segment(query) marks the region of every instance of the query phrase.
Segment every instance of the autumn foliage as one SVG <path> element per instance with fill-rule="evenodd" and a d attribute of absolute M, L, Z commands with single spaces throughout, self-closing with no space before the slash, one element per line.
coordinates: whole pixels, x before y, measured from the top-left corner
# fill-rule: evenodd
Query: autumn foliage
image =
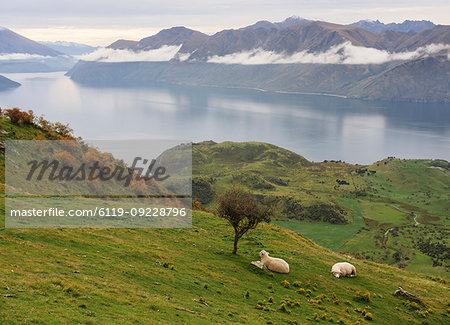
<path fill-rule="evenodd" d="M 28 112 L 24 111 L 22 111 L 18 108 L 11 108 L 13 109 L 8 109 L 4 111 L 4 115 L 10 119 L 12 123 L 17 124 L 35 125 L 34 124 L 36 118 L 33 111 L 29 110 Z"/>
<path fill-rule="evenodd" d="M 18 108 L 8 109 L 4 110 L 0 108 L 0 118 L 9 118 L 12 123 L 19 125 L 25 125 L 34 126 L 39 128 L 49 133 L 49 138 L 55 138 L 59 140 L 73 140 L 74 138 L 72 134 L 73 130 L 69 126 L 68 124 L 64 124 L 59 122 L 52 123 L 48 121 L 42 116 L 38 117 L 34 114 L 33 110 L 24 111 Z"/>

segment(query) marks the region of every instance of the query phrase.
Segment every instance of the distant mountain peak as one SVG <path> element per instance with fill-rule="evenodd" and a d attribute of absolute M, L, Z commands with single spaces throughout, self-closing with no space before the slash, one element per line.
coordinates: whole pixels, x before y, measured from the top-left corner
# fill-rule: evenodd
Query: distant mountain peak
<path fill-rule="evenodd" d="M 164 29 L 159 32 L 155 35 L 149 37 L 147 38 L 154 37 L 160 35 L 182 35 L 180 34 L 186 35 L 195 34 L 193 33 L 203 34 L 203 33 L 188 28 L 184 26 L 176 26 L 170 28 Z"/>
<path fill-rule="evenodd" d="M 51 48 L 62 53 L 69 55 L 80 55 L 87 54 L 96 50 L 100 47 L 96 46 L 92 46 L 84 44 L 74 42 L 62 41 L 56 41 L 52 42 L 48 41 L 46 42 L 39 42 L 39 43 Z"/>
<path fill-rule="evenodd" d="M 117 49 L 115 50 L 126 49 L 130 49 L 134 47 L 138 42 L 139 41 L 130 40 L 120 39 L 107 46 L 107 48 Z"/>
<path fill-rule="evenodd" d="M 301 17 L 294 15 L 293 15 L 280 22 L 271 22 L 266 20 L 262 20 L 255 23 L 255 24 L 251 25 L 241 28 L 242 29 L 248 29 L 252 28 L 255 29 L 259 28 L 272 29 L 278 29 L 278 30 L 286 28 L 306 22 L 310 22 L 310 20 L 305 19 Z"/>
<path fill-rule="evenodd" d="M 425 20 L 406 20 L 401 23 L 391 23 L 385 24 L 377 20 L 373 20 L 367 19 L 365 20 L 361 20 L 357 22 L 351 24 L 348 26 L 354 26 L 362 28 L 370 32 L 378 34 L 386 31 L 405 32 L 420 32 L 426 29 L 430 29 L 436 26 L 433 22 Z"/>
<path fill-rule="evenodd" d="M 165 30 L 181 31 L 185 31 L 190 30 L 190 31 L 193 29 L 190 29 L 184 26 L 176 26 L 166 29 L 162 29 Z"/>
<path fill-rule="evenodd" d="M 177 46 L 181 45 L 180 53 L 191 53 L 197 49 L 208 39 L 208 35 L 195 30 L 190 29 L 184 26 L 176 26 L 159 31 L 157 34 L 144 38 L 139 41 L 119 40 L 109 45 L 108 48 L 117 49 L 126 49 L 136 51 L 143 51 L 161 48 L 163 46 Z"/>
<path fill-rule="evenodd" d="M 47 45 L 47 44 L 63 46 L 72 46 L 83 47 L 88 46 L 88 45 L 75 42 L 63 41 L 42 41 L 41 44 Z"/>
<path fill-rule="evenodd" d="M 307 20 L 301 17 L 296 15 L 293 15 L 289 17 L 284 20 L 284 22 L 288 21 L 297 20 Z"/>

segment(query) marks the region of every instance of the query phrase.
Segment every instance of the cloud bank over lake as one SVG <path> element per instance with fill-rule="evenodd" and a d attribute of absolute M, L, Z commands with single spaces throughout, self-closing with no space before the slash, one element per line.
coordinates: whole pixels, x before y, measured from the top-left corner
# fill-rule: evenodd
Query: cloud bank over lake
<path fill-rule="evenodd" d="M 366 47 L 356 46 L 347 41 L 339 45 L 331 47 L 329 50 L 322 52 L 313 52 L 303 51 L 291 54 L 281 52 L 269 51 L 259 48 L 251 50 L 228 54 L 223 56 L 215 55 L 204 59 L 209 63 L 228 64 L 254 65 L 273 64 L 293 64 L 297 63 L 314 64 L 380 64 L 393 61 L 403 61 L 415 59 L 432 55 L 445 51 L 449 56 L 450 44 L 430 44 L 424 47 L 420 47 L 413 51 L 393 52 Z M 84 61 L 109 62 L 166 62 L 174 59 L 180 61 L 189 60 L 190 53 L 179 53 L 182 45 L 174 46 L 165 46 L 159 48 L 145 51 L 134 51 L 126 49 L 121 49 L 101 48 L 91 53 L 79 56 L 77 58 Z M 27 58 L 27 54 L 9 54 L 4 57 L 20 57 Z"/>
<path fill-rule="evenodd" d="M 51 59 L 55 57 L 49 56 L 44 56 L 35 54 L 21 53 L 0 53 L 0 61 L 19 60 L 38 60 Z"/>
<path fill-rule="evenodd" d="M 135 52 L 135 51 L 124 49 L 120 49 L 102 48 L 88 54 L 79 56 L 77 58 L 84 61 L 111 62 L 154 62 L 169 61 L 175 57 L 180 49 L 182 45 L 177 46 L 162 46 L 161 48 L 144 51 Z"/>
<path fill-rule="evenodd" d="M 431 44 L 424 47 L 420 47 L 413 51 L 403 52 L 395 52 L 391 53 L 385 50 L 382 50 L 352 45 L 349 41 L 332 47 L 328 50 L 323 52 L 313 52 L 303 51 L 292 54 L 280 53 L 272 51 L 267 51 L 259 48 L 253 50 L 230 54 L 223 56 L 213 56 L 208 58 L 208 62 L 226 64 L 258 65 L 265 64 L 288 64 L 301 63 L 324 64 L 380 64 L 392 61 L 403 60 L 409 60 L 436 54 L 442 51 L 450 49 L 450 45 L 446 44 Z"/>

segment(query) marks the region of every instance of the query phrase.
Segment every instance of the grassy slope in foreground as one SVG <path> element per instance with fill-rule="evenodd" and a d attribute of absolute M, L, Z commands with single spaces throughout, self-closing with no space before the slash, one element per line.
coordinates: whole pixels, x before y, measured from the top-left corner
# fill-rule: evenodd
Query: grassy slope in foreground
<path fill-rule="evenodd" d="M 224 221 L 211 214 L 195 212 L 193 229 L 150 230 L 140 229 L 93 230 L 89 229 L 15 230 L 7 229 L 0 232 L 0 323 L 19 323 L 66 324 L 79 323 L 138 323 L 159 321 L 169 323 L 177 321 L 190 323 L 233 322 L 258 324 L 295 322 L 303 324 L 317 315 L 336 322 L 340 319 L 346 324 L 353 324 L 359 320 L 368 324 L 357 308 L 365 309 L 373 315 L 373 324 L 419 324 L 425 320 L 430 324 L 442 324 L 448 321 L 448 286 L 425 276 L 362 260 L 350 260 L 358 269 L 358 277 L 337 279 L 329 273 L 332 264 L 347 258 L 323 248 L 296 233 L 271 225 L 262 225 L 241 240 L 239 255 L 235 256 L 229 253 L 232 241 L 230 228 Z M 264 248 L 276 256 L 281 256 L 290 263 L 291 273 L 287 275 L 274 274 L 254 268 L 248 262 L 257 259 L 257 253 Z M 418 307 L 421 311 L 432 308 L 422 316 L 401 298 L 391 295 L 398 285 L 421 296 L 427 305 Z M 299 306 L 288 307 L 289 313 L 279 310 L 283 297 L 301 302 Z M 370 291 L 370 301 L 355 301 L 354 296 L 356 291 Z M 267 300 L 272 296 L 271 312 L 255 308 L 260 301 Z M 286 288 L 280 284 L 285 280 L 289 282 L 301 281 L 304 294 L 296 287 Z M 333 293 L 339 301 L 333 303 Z M 304 295 L 311 289 L 310 298 Z M 197 301 L 206 301 L 207 306 Z M 248 289 L 249 297 L 244 297 Z"/>

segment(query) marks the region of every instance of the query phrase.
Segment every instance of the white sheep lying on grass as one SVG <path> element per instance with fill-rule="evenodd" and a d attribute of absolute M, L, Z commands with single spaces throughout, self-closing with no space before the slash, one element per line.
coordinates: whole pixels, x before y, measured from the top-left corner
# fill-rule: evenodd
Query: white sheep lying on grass
<path fill-rule="evenodd" d="M 341 277 L 355 277 L 356 275 L 356 267 L 351 264 L 347 262 L 339 262 L 341 263 L 337 263 L 332 266 L 331 272 L 334 276 L 338 278 Z"/>
<path fill-rule="evenodd" d="M 269 257 L 269 253 L 264 250 L 262 250 L 259 254 L 262 264 L 270 270 L 274 272 L 281 273 L 289 273 L 289 264 L 285 261 L 283 259 L 277 258 Z"/>

